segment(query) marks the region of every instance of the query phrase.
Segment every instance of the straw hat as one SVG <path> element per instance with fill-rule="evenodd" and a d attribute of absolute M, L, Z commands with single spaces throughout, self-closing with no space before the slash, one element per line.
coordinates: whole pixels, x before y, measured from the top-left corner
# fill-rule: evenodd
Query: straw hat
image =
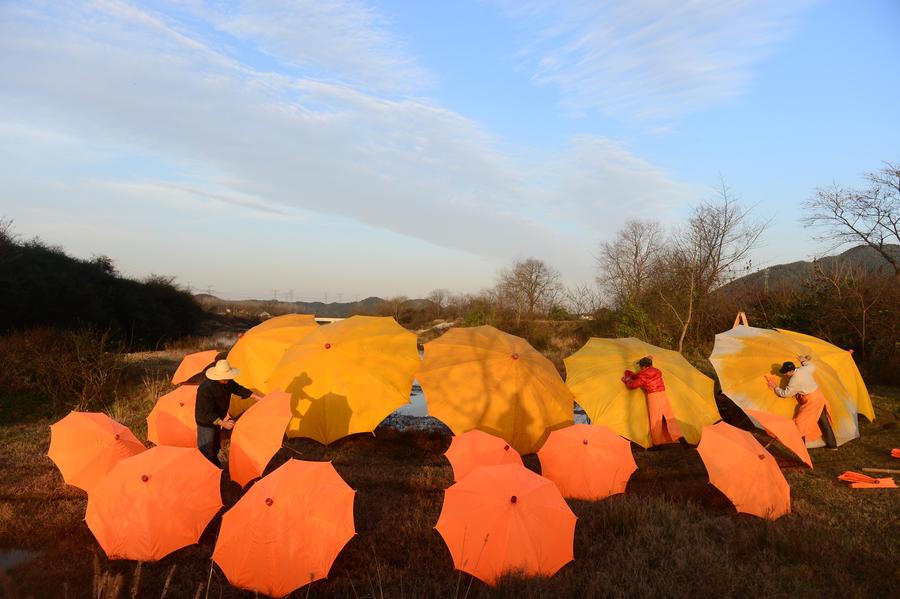
<path fill-rule="evenodd" d="M 231 366 L 227 359 L 218 360 L 214 366 L 206 370 L 206 377 L 212 380 L 226 380 L 233 379 L 240 374 L 240 370 Z"/>

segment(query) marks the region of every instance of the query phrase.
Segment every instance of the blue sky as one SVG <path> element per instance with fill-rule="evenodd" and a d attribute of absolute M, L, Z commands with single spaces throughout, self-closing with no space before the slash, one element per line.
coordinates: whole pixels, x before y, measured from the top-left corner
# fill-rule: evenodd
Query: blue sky
<path fill-rule="evenodd" d="M 654 218 L 672 227 L 723 178 L 761 220 L 774 219 L 753 258 L 755 266 L 810 258 L 828 249 L 800 226 L 801 204 L 818 185 L 860 183 L 859 175 L 900 159 L 897 62 L 900 57 L 900 5 L 895 1 L 668 1 L 548 2 L 541 1 L 367 2 L 362 0 L 133 2 L 100 0 L 68 3 L 31 1 L 0 3 L 0 211 L 23 237 L 38 236 L 79 256 L 109 254 L 127 275 L 168 274 L 186 285 L 232 297 L 285 297 L 344 300 L 371 295 L 422 296 L 438 286 L 468 293 L 490 285 L 497 271 L 512 260 L 535 255 L 559 269 L 568 285 L 592 281 L 597 246 L 630 217 Z"/>

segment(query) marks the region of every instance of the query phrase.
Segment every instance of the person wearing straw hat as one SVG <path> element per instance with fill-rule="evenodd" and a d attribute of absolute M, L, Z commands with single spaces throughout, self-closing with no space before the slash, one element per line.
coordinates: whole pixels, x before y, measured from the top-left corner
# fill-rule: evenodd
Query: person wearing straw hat
<path fill-rule="evenodd" d="M 218 457 L 221 446 L 221 431 L 233 429 L 234 422 L 228 415 L 231 396 L 236 395 L 244 399 L 251 397 L 259 399 L 252 391 L 235 382 L 234 378 L 239 375 L 240 370 L 232 367 L 226 359 L 221 359 L 205 372 L 206 378 L 198 387 L 195 408 L 195 420 L 197 425 L 198 447 L 203 455 L 218 468 L 222 467 Z"/>
<path fill-rule="evenodd" d="M 798 429 L 806 442 L 823 439 L 827 448 L 836 450 L 837 444 L 829 419 L 827 400 L 818 385 L 814 378 L 815 368 L 809 355 L 798 356 L 801 366 L 797 367 L 792 361 L 785 361 L 778 372 L 788 378 L 788 383 L 784 388 L 780 387 L 774 378 L 766 377 L 768 385 L 779 397 L 795 397 L 798 403 L 795 415 L 793 419 Z"/>
<path fill-rule="evenodd" d="M 652 356 L 645 356 L 638 361 L 639 370 L 636 374 L 630 370 L 626 370 L 621 380 L 630 389 L 642 388 L 646 393 L 651 439 L 654 447 L 658 447 L 664 444 L 678 442 L 687 449 L 687 443 L 675 418 L 665 387 L 662 371 L 654 367 Z"/>

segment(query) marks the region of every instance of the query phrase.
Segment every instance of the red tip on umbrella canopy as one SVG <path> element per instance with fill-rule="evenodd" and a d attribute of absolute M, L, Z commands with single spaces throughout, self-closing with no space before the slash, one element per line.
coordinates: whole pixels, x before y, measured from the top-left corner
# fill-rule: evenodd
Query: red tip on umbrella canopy
<path fill-rule="evenodd" d="M 210 463 L 197 449 L 159 446 L 118 463 L 103 480 L 89 492 L 86 519 L 89 528 L 109 558 L 155 561 L 182 547 L 196 543 L 209 522 L 221 508 L 220 483 L 221 471 Z"/>
<path fill-rule="evenodd" d="M 177 385 L 186 381 L 198 374 L 202 372 L 215 361 L 219 352 L 216 350 L 210 350 L 189 354 L 184 357 L 173 376 L 172 383 Z"/>
<path fill-rule="evenodd" d="M 794 421 L 788 418 L 759 410 L 744 408 L 745 413 L 749 416 L 772 437 L 776 439 L 813 469 L 813 464 L 805 443 Z"/>
<path fill-rule="evenodd" d="M 505 573 L 517 573 L 532 576 L 551 576 L 573 559 L 573 547 L 576 518 L 553 482 L 519 465 L 506 464 L 478 467 L 446 491 L 443 507 L 436 528 L 448 546 L 456 568 L 472 575 L 489 584 L 494 584 Z"/>
<path fill-rule="evenodd" d="M 239 501 L 224 515 L 213 558 L 233 586 L 280 598 L 313 581 L 326 577 L 335 559 L 345 545 L 356 534 L 353 519 L 354 491 L 347 485 L 329 462 L 309 462 L 292 459 L 255 483 Z"/>
<path fill-rule="evenodd" d="M 451 464 L 454 474 L 454 480 L 459 481 L 475 468 L 482 466 L 504 464 L 523 464 L 520 454 L 503 439 L 478 430 L 471 430 L 452 438 L 450 446 L 444 455 Z"/>
<path fill-rule="evenodd" d="M 246 486 L 250 481 L 262 475 L 268 463 L 281 446 L 286 427 L 292 416 L 291 405 L 291 394 L 277 391 L 269 394 L 246 411 L 236 423 L 232 432 L 229 453 L 229 471 L 231 479 L 242 486 Z"/>
<path fill-rule="evenodd" d="M 603 499 L 612 495 L 624 492 L 630 477 L 637 468 L 631 450 L 631 443 L 603 425 L 576 424 L 570 427 L 553 431 L 538 453 L 543 476 L 553 481 L 565 497 L 593 500 Z"/>
<path fill-rule="evenodd" d="M 712 425 L 708 425 L 703 428 L 701 441 L 697 449 L 708 471 L 710 482 L 731 500 L 738 511 L 774 520 L 790 512 L 790 488 L 775 460 L 758 442 L 752 434 L 722 422 Z"/>
<path fill-rule="evenodd" d="M 147 449 L 132 433 L 129 429 L 102 413 L 72 412 L 51 426 L 51 439 L 48 455 L 62 473 L 65 482 L 87 491 L 100 482 L 117 463 Z"/>
<path fill-rule="evenodd" d="M 194 385 L 184 385 L 160 397 L 147 419 L 148 429 L 148 439 L 155 444 L 182 447 L 197 447 L 197 429 L 195 417 L 195 411 L 196 397 L 198 386 Z"/>

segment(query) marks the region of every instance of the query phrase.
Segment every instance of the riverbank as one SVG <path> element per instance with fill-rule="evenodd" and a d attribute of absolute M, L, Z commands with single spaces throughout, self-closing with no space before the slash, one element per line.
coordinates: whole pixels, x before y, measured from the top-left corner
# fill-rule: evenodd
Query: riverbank
<path fill-rule="evenodd" d="M 328 580 L 317 582 L 308 590 L 308 597 L 698 597 L 886 597 L 894 593 L 900 574 L 895 556 L 900 555 L 900 525 L 896 516 L 900 492 L 887 490 L 852 490 L 835 479 L 841 471 L 865 467 L 898 467 L 888 450 L 900 445 L 900 389 L 873 388 L 877 421 L 861 423 L 862 437 L 835 451 L 811 450 L 816 469 L 809 470 L 772 446 L 791 486 L 793 513 L 772 523 L 736 513 L 727 499 L 707 482 L 706 472 L 696 451 L 674 448 L 651 452 L 633 446 L 638 467 L 625 494 L 600 502 L 568 502 L 579 519 L 575 539 L 575 560 L 549 580 L 509 578 L 493 589 L 454 570 L 449 553 L 433 527 L 441 510 L 444 489 L 452 483 L 452 470 L 442 454 L 450 443 L 449 433 L 433 420 L 395 414 L 372 435 L 354 435 L 326 447 L 305 439 L 291 439 L 273 460 L 270 469 L 291 458 L 330 461 L 357 494 L 354 513 L 358 533 L 339 555 Z M 204 597 L 219 518 L 214 519 L 197 545 L 181 549 L 156 564 L 106 560 L 83 520 L 87 495 L 66 485 L 46 455 L 50 424 L 57 418 L 28 397 L 3 400 L 0 422 L 0 551 L 16 550 L 18 558 L 6 576 L 11 589 L 21 597 L 89 597 L 103 580 L 120 587 L 119 597 L 160 597 L 168 577 L 167 597 Z M 112 415 L 146 439 L 145 419 L 170 364 L 156 355 L 141 375 L 133 373 L 134 393 L 115 404 Z M 231 587 L 214 566 L 208 591 L 210 597 L 252 597 Z M 226 509 L 237 501 L 242 491 L 224 475 L 221 486 Z M 536 457 L 527 456 L 525 465 L 539 472 Z M 293 596 L 307 597 L 306 587 Z"/>

